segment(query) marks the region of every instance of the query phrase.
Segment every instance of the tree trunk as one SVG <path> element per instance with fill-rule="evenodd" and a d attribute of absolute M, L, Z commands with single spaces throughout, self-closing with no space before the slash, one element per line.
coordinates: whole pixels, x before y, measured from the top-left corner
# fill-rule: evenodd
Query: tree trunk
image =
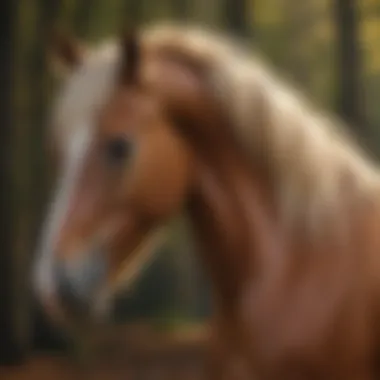
<path fill-rule="evenodd" d="M 310 30 L 315 22 L 317 15 L 310 2 L 305 1 L 300 4 L 293 1 L 292 6 L 288 4 L 284 4 L 284 10 L 286 27 L 284 31 L 288 43 L 283 45 L 286 50 L 284 55 L 286 71 L 291 74 L 292 79 L 303 88 L 310 91 L 312 83 L 312 58 L 310 54 L 313 43 L 310 38 Z"/>
<path fill-rule="evenodd" d="M 0 135 L 1 153 L 0 164 L 0 243 L 1 247 L 0 258 L 0 364 L 8 364 L 17 363 L 22 357 L 24 353 L 24 348 L 18 337 L 15 324 L 15 307 L 13 289 L 13 276 L 15 265 L 14 258 L 12 254 L 13 218 L 12 205 L 14 201 L 13 196 L 12 150 L 13 140 L 12 136 L 13 114 L 13 108 L 14 50 L 16 43 L 15 29 L 17 4 L 17 0 L 3 0 L 0 4 L 0 45 L 1 49 L 0 70 L 0 112 L 1 122 Z"/>
<path fill-rule="evenodd" d="M 94 5 L 94 0 L 80 0 L 76 8 L 76 11 L 74 17 L 74 26 L 75 32 L 80 38 L 84 38 L 88 36 L 90 25 L 91 11 Z"/>
<path fill-rule="evenodd" d="M 224 16 L 225 24 L 229 30 L 233 33 L 242 37 L 247 37 L 251 34 L 249 26 L 246 18 L 249 11 L 249 5 L 247 0 L 223 0 L 224 10 Z"/>
<path fill-rule="evenodd" d="M 174 15 L 181 20 L 185 20 L 188 18 L 189 10 L 189 0 L 172 0 L 172 7 L 174 11 Z"/>
<path fill-rule="evenodd" d="M 358 44 L 358 25 L 356 5 L 356 0 L 334 0 L 334 6 L 337 34 L 338 51 L 337 62 L 338 87 L 337 102 L 338 111 L 343 118 L 356 129 L 356 132 L 363 137 L 368 137 L 368 132 L 358 128 L 364 128 L 366 125 L 365 120 L 363 95 L 360 76 L 361 76 L 361 65 L 360 54 Z"/>
<path fill-rule="evenodd" d="M 144 7 L 143 0 L 125 0 L 124 13 L 123 21 L 126 27 L 139 27 L 140 22 L 142 22 L 143 18 L 143 9 Z"/>

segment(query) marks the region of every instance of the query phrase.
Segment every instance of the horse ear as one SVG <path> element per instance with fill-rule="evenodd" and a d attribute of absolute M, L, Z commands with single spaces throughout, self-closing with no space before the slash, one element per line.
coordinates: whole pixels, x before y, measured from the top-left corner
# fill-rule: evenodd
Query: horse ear
<path fill-rule="evenodd" d="M 122 33 L 121 42 L 121 58 L 120 75 L 120 79 L 121 83 L 125 85 L 129 85 L 138 82 L 138 71 L 141 59 L 141 49 L 140 44 L 136 30 L 132 29 L 133 30 L 126 31 Z"/>
<path fill-rule="evenodd" d="M 61 31 L 54 30 L 52 34 L 52 38 L 50 40 L 50 46 L 48 46 L 48 52 L 50 56 L 53 66 L 58 67 L 60 71 L 71 71 L 77 67 L 82 63 L 85 53 L 85 49 L 83 45 L 75 38 L 69 34 Z"/>

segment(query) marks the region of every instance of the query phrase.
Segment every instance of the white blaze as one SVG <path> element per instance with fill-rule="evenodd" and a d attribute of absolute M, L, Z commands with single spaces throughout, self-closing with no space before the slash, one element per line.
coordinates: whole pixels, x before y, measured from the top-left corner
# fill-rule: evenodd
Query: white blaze
<path fill-rule="evenodd" d="M 35 266 L 33 269 L 33 283 L 35 290 L 39 296 L 52 296 L 55 292 L 55 276 L 54 271 L 55 257 L 54 246 L 59 232 L 65 219 L 75 186 L 83 165 L 84 157 L 91 142 L 91 131 L 89 127 L 83 126 L 74 133 L 66 151 L 64 162 L 50 208 L 42 229 L 42 238 L 37 251 Z"/>

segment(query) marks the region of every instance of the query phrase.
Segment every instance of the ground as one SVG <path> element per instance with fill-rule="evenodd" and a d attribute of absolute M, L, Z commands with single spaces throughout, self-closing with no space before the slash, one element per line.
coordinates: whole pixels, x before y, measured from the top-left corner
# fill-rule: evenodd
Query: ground
<path fill-rule="evenodd" d="M 136 327 L 127 330 L 123 328 L 116 329 L 108 335 L 97 352 L 91 359 L 80 362 L 76 361 L 72 358 L 43 353 L 34 353 L 23 365 L 14 367 L 0 368 L 0 380 L 84 380 L 170 380 L 202 380 L 203 364 L 207 334 L 204 329 L 189 329 L 185 331 L 166 333 L 158 333 L 148 328 Z"/>

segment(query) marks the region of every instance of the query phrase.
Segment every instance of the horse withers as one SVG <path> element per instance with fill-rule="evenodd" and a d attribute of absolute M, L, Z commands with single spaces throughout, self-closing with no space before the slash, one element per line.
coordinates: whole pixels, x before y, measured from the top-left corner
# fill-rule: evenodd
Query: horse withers
<path fill-rule="evenodd" d="M 44 227 L 34 273 L 34 285 L 39 298 L 53 319 L 65 321 L 77 316 L 98 319 L 107 312 L 111 299 L 121 284 L 127 284 L 165 236 L 165 228 L 176 215 L 186 211 L 200 247 L 199 254 L 211 280 L 214 304 L 213 339 L 210 343 L 209 379 L 236 379 L 238 361 L 242 362 L 247 378 L 275 380 L 296 379 L 369 380 L 377 377 L 376 356 L 379 342 L 378 323 L 380 279 L 379 252 L 380 191 L 379 170 L 334 120 L 318 111 L 305 99 L 275 76 L 259 58 L 230 39 L 200 28 L 158 25 L 125 35 L 119 40 L 88 50 L 69 40 L 57 48 L 69 71 L 57 98 L 50 133 L 60 169 L 56 192 Z"/>

